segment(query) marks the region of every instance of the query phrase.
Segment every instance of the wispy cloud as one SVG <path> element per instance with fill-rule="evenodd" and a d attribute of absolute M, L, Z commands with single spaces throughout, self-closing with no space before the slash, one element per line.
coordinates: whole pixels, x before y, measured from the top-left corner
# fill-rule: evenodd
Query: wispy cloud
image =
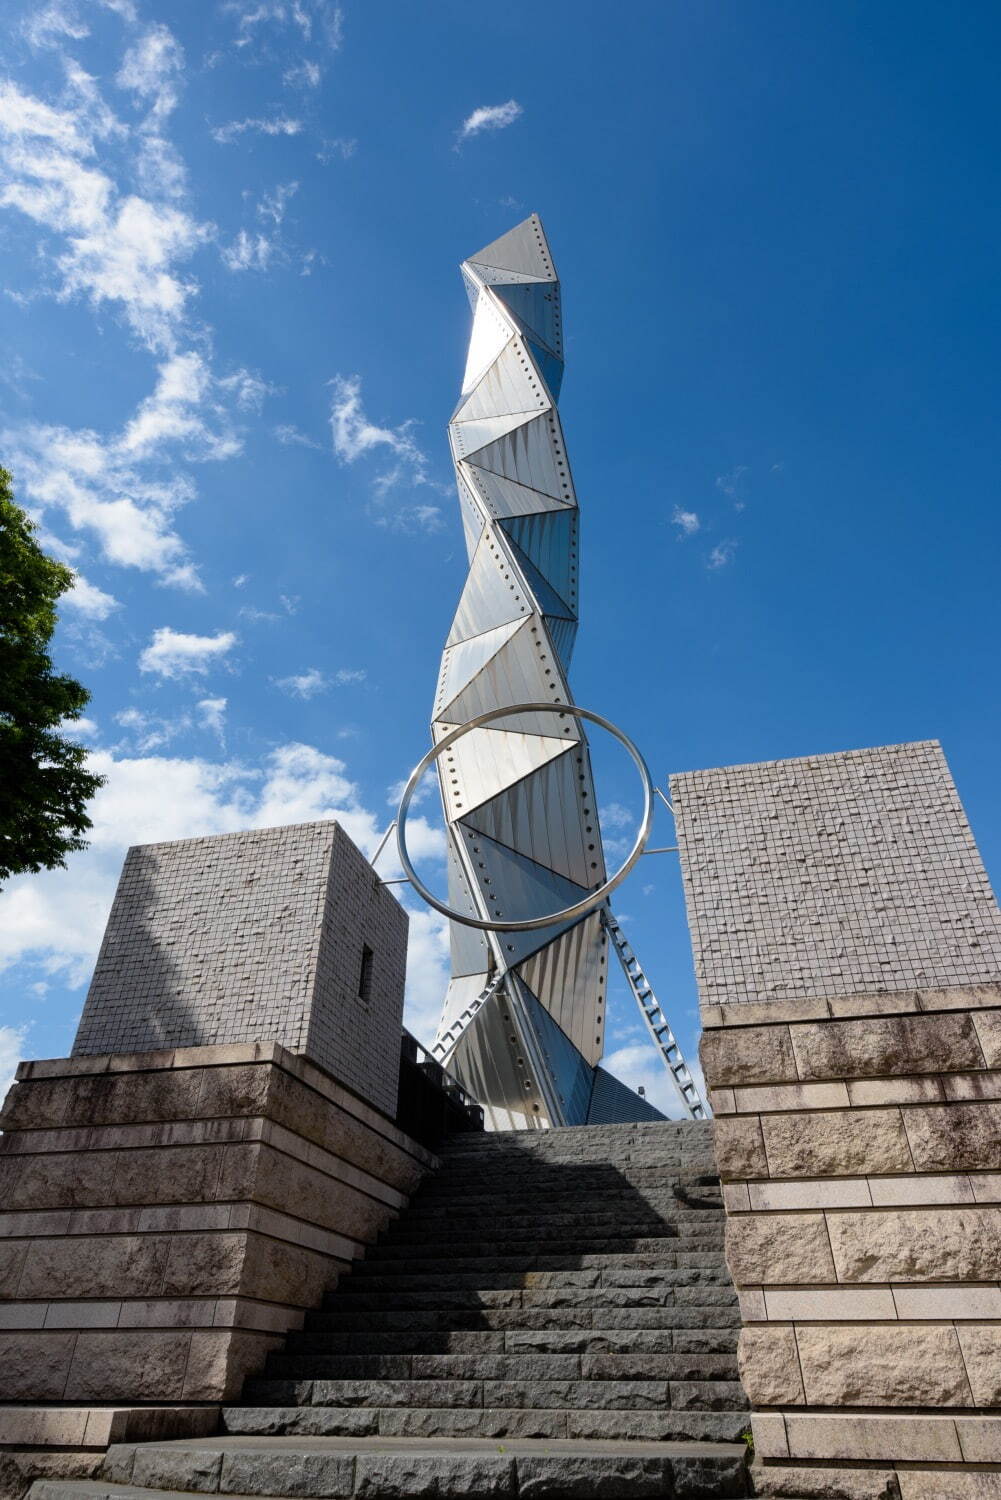
<path fill-rule="evenodd" d="M 154 631 L 150 644 L 141 653 L 139 659 L 139 671 L 175 680 L 191 676 L 204 676 L 212 666 L 225 660 L 237 642 L 237 636 L 231 632 L 220 632 L 213 636 L 202 636 L 174 631 L 171 627 L 162 627 Z"/>
<path fill-rule="evenodd" d="M 497 131 L 509 127 L 523 114 L 522 106 L 513 98 L 502 104 L 478 107 L 462 122 L 458 134 L 458 143 L 463 142 L 481 133 Z"/>
<path fill-rule="evenodd" d="M 115 722 L 125 730 L 127 736 L 123 744 L 134 751 L 145 754 L 162 748 L 191 727 L 191 721 L 188 713 L 176 714 L 169 717 L 158 716 L 133 706 L 114 715 Z"/>
<path fill-rule="evenodd" d="M 113 612 L 121 607 L 119 602 L 115 597 L 99 588 L 78 573 L 74 577 L 72 588 L 62 597 L 61 607 L 70 609 L 91 620 L 104 620 Z"/>
<path fill-rule="evenodd" d="M 671 518 L 672 522 L 679 530 L 679 540 L 693 535 L 699 531 L 701 523 L 698 514 L 693 511 L 688 511 L 676 505 Z"/>
<path fill-rule="evenodd" d="M 735 509 L 739 511 L 745 509 L 746 501 L 744 494 L 744 476 L 749 472 L 746 465 L 737 465 L 732 470 L 725 474 L 717 476 L 715 483 L 717 489 L 731 500 Z"/>
<path fill-rule="evenodd" d="M 303 121 L 284 115 L 277 115 L 270 118 L 247 117 L 242 120 L 231 121 L 212 129 L 211 135 L 216 142 L 223 145 L 231 144 L 242 136 L 248 133 L 262 134 L 268 136 L 297 136 L 303 129 Z"/>
<path fill-rule="evenodd" d="M 225 749 L 225 718 L 227 706 L 227 699 L 222 697 L 203 699 L 196 704 L 196 708 L 201 724 L 215 735 L 221 748 Z"/>
<path fill-rule="evenodd" d="M 270 264 L 276 248 L 275 240 L 262 233 L 250 234 L 242 227 L 231 244 L 220 249 L 220 255 L 227 269 L 236 272 L 248 270 L 265 271 Z"/>
<path fill-rule="evenodd" d="M 711 570 L 717 570 L 726 566 L 732 561 L 738 544 L 735 539 L 725 539 L 711 549 L 707 563 L 707 567 Z"/>
<path fill-rule="evenodd" d="M 327 691 L 330 685 L 323 673 L 317 668 L 313 667 L 302 672 L 282 678 L 272 679 L 277 687 L 290 696 L 304 700 L 308 700 L 323 692 Z"/>
<path fill-rule="evenodd" d="M 331 382 L 333 389 L 330 420 L 334 453 L 343 464 L 351 464 L 374 453 L 386 452 L 392 461 L 373 479 L 373 488 L 379 501 L 385 503 L 389 493 L 405 483 L 416 486 L 431 485 L 427 457 L 416 442 L 413 430 L 416 424 L 412 418 L 394 428 L 378 426 L 369 419 L 362 405 L 360 376 L 338 376 Z M 407 530 L 435 531 L 441 526 L 440 508 L 429 503 L 397 507 L 391 514 L 384 510 L 376 517 L 381 524 Z"/>
<path fill-rule="evenodd" d="M 272 430 L 274 436 L 278 442 L 285 446 L 301 446 L 313 449 L 321 450 L 322 445 L 315 441 L 292 424 L 278 424 Z"/>

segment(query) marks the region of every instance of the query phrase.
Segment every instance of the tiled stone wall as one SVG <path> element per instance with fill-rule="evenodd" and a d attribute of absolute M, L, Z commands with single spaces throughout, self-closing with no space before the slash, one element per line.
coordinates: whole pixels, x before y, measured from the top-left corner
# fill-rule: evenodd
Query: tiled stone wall
<path fill-rule="evenodd" d="M 742 1304 L 741 1373 L 753 1405 L 756 1453 L 768 1466 L 797 1468 L 790 1494 L 834 1493 L 831 1466 L 880 1493 L 916 1500 L 1001 1494 L 1001 960 L 994 956 L 998 912 L 938 746 L 925 744 L 674 777 L 672 787 L 696 949 L 703 954 L 702 1021 L 702 1060 L 714 1110 L 716 1147 L 728 1214 L 727 1255 Z M 862 783 L 870 788 L 864 847 L 836 825 L 837 814 Z M 764 856 L 755 829 L 762 815 L 783 825 L 764 836 Z M 906 986 L 902 977 L 919 973 L 961 977 Z M 851 933 L 868 938 L 869 950 L 858 959 L 850 951 Z M 854 990 L 832 991 L 836 975 L 858 976 Z M 844 869 L 828 841 L 837 831 Z M 827 901 L 831 922 L 816 929 Z"/>
<path fill-rule="evenodd" d="M 435 1158 L 319 1068 L 273 1044 L 191 1049 L 22 1064 L 0 1119 L 0 1363 L 4 1401 L 69 1403 L 206 1402 L 232 1397 L 267 1355 L 398 1212 Z"/>
<path fill-rule="evenodd" d="M 385 1112 L 395 1111 L 406 957 L 407 915 L 338 824 L 326 821 L 136 847 L 129 850 L 73 1049 L 74 1056 L 270 1041 L 308 1056 Z M 359 995 L 363 944 L 373 952 L 371 994 L 366 1002 Z"/>
<path fill-rule="evenodd" d="M 923 742 L 687 773 L 672 778 L 687 908 L 702 1004 L 732 1005 L 798 997 L 814 998 L 992 982 L 1001 972 L 1001 918 L 938 741 Z"/>

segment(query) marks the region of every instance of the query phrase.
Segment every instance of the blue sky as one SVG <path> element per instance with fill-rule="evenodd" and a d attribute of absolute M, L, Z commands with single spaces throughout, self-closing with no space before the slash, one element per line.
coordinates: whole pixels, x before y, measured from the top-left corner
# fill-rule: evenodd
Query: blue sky
<path fill-rule="evenodd" d="M 93 691 L 85 734 L 109 783 L 96 802 L 93 846 L 62 871 L 10 883 L 0 902 L 3 1057 L 67 1053 L 122 857 L 128 843 L 336 814 L 370 848 L 391 816 L 392 789 L 424 751 L 439 654 L 466 568 L 443 430 L 459 385 L 469 317 L 456 263 L 533 210 L 542 214 L 563 282 L 568 341 L 562 412 L 583 516 L 582 625 L 573 669 L 576 697 L 634 735 L 656 773 L 930 737 L 941 738 L 990 870 L 997 876 L 998 325 L 997 7 L 985 4 L 637 3 L 614 12 L 582 0 L 494 7 L 378 0 L 234 0 L 230 3 L 41 2 L 15 12 L 0 55 L 2 455 L 47 541 L 83 579 L 63 609 L 56 657 Z M 649 856 L 623 889 L 617 907 L 688 1051 L 696 1044 L 695 989 L 674 856 Z M 413 903 L 410 1022 L 427 1035 L 445 982 L 442 924 Z M 617 1071 L 667 1095 L 623 996 L 608 1015 Z M 432 873 L 438 841 L 426 801 L 414 835 Z M 605 804 L 629 803 L 629 783 L 609 770 Z"/>

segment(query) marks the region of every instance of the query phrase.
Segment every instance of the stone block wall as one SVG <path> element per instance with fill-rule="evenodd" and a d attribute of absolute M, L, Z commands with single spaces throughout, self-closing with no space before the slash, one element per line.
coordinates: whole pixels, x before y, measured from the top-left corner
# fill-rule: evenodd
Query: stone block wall
<path fill-rule="evenodd" d="M 337 822 L 318 822 L 134 847 L 128 852 L 73 1049 L 73 1057 L 270 1041 L 309 1057 L 386 1113 L 395 1112 L 406 959 L 408 916 Z M 368 993 L 360 994 L 364 949 L 372 954 Z"/>
<path fill-rule="evenodd" d="M 816 1492 L 832 1479 L 830 1470 L 869 1469 L 867 1481 L 910 1500 L 1001 1492 L 1001 921 L 940 750 L 928 743 L 675 777 L 671 781 L 702 996 L 702 1061 L 715 1115 L 714 1133 L 727 1213 L 727 1258 L 742 1302 L 741 1374 L 752 1403 L 756 1453 L 768 1466 L 823 1468 Z M 869 787 L 867 818 L 851 830 L 840 821 L 860 784 Z M 796 1494 L 814 1492 L 798 1474 Z"/>
<path fill-rule="evenodd" d="M 0 1363 L 5 1401 L 65 1403 L 210 1402 L 233 1397 L 266 1357 L 400 1209 L 435 1158 L 397 1129 L 390 1120 L 314 1065 L 272 1043 L 23 1063 L 0 1118 Z"/>

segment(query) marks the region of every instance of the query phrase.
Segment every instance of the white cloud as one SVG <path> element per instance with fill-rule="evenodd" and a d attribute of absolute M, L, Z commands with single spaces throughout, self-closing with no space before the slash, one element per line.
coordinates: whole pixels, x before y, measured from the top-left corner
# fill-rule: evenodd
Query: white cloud
<path fill-rule="evenodd" d="M 72 587 L 62 598 L 61 607 L 71 609 L 90 619 L 99 620 L 105 619 L 114 611 L 121 607 L 119 601 L 110 594 L 102 590 L 78 573 L 75 575 Z"/>
<path fill-rule="evenodd" d="M 234 120 L 215 128 L 211 132 L 212 137 L 217 143 L 225 145 L 231 144 L 246 133 L 257 133 L 269 136 L 296 136 L 303 130 L 303 124 L 301 120 L 284 115 L 277 115 L 269 119 L 248 117 L 238 121 Z"/>
<path fill-rule="evenodd" d="M 162 748 L 191 727 L 190 717 L 186 714 L 175 715 L 169 718 L 154 715 L 133 706 L 114 715 L 115 720 L 127 733 L 127 742 L 132 749 L 145 754 Z"/>
<path fill-rule="evenodd" d="M 279 424 L 273 428 L 273 434 L 279 443 L 286 446 L 295 445 L 320 450 L 322 446 L 292 424 Z"/>
<path fill-rule="evenodd" d="M 183 70 L 184 56 L 181 46 L 166 26 L 156 23 L 126 51 L 116 81 L 119 86 L 130 91 L 141 101 L 150 105 L 153 118 L 159 122 L 173 111 L 178 101 L 178 79 Z"/>
<path fill-rule="evenodd" d="M 152 673 L 164 678 L 175 680 L 194 675 L 205 675 L 211 666 L 224 661 L 237 642 L 237 636 L 231 632 L 220 632 L 213 636 L 202 636 L 174 631 L 171 627 L 162 627 L 155 630 L 151 642 L 141 653 L 139 659 L 140 671 Z"/>
<path fill-rule="evenodd" d="M 276 686 L 291 696 L 307 700 L 328 689 L 329 685 L 328 681 L 318 668 L 312 667 L 300 674 L 273 680 Z"/>
<path fill-rule="evenodd" d="M 728 539 L 719 543 L 711 550 L 706 566 L 711 570 L 717 570 L 726 566 L 732 561 L 737 545 L 736 540 Z"/>
<path fill-rule="evenodd" d="M 262 271 L 267 269 L 276 248 L 276 242 L 263 233 L 251 234 L 241 228 L 233 242 L 220 250 L 221 257 L 227 268 L 232 271 L 255 270 Z"/>
<path fill-rule="evenodd" d="M 737 465 L 729 473 L 718 476 L 715 481 L 716 488 L 731 499 L 735 509 L 739 511 L 744 509 L 746 502 L 744 498 L 744 477 L 748 471 L 747 465 Z"/>
<path fill-rule="evenodd" d="M 298 192 L 299 184 L 296 180 L 278 185 L 269 193 L 264 193 L 257 206 L 258 217 L 270 219 L 276 226 L 280 226 L 284 219 L 288 204 L 293 196 Z"/>
<path fill-rule="evenodd" d="M 286 69 L 282 76 L 283 83 L 292 87 L 317 88 L 321 82 L 322 70 L 317 63 L 307 60 L 300 64 Z"/>
<path fill-rule="evenodd" d="M 465 140 L 484 132 L 494 131 L 506 128 L 515 122 L 523 113 L 522 106 L 513 98 L 500 105 L 477 107 L 463 122 L 459 131 L 459 140 Z"/>
<path fill-rule="evenodd" d="M 201 587 L 185 547 L 174 528 L 173 514 L 197 494 L 192 480 L 177 467 L 179 457 L 193 463 L 227 460 L 240 452 L 243 440 L 228 409 L 234 401 L 237 407 L 255 405 L 269 388 L 252 372 L 240 371 L 223 379 L 215 377 L 200 354 L 174 354 L 160 364 L 154 391 L 141 402 L 119 434 L 104 436 L 90 429 L 75 430 L 54 425 L 32 424 L 0 434 L 7 460 L 25 496 L 43 513 L 55 508 L 63 512 L 76 530 L 91 530 L 99 539 L 105 558 L 118 565 L 156 572 L 163 581 L 187 588 Z"/>
<path fill-rule="evenodd" d="M 22 25 L 22 32 L 31 47 L 40 47 L 58 45 L 66 39 L 83 41 L 89 34 L 88 28 L 75 11 L 56 2 L 43 7 L 25 19 Z"/>
<path fill-rule="evenodd" d="M 423 908 L 415 910 L 408 907 L 409 929 L 406 996 L 403 1023 L 427 1048 L 433 1041 L 450 975 L 450 951 L 448 921 L 437 912 Z"/>
<path fill-rule="evenodd" d="M 676 504 L 672 516 L 672 523 L 679 528 L 679 539 L 691 536 L 698 532 L 700 528 L 700 519 L 697 513 L 685 510 Z"/>
<path fill-rule="evenodd" d="M 16 1069 L 23 1056 L 29 1028 L 26 1024 L 19 1027 L 0 1025 L 0 1101 L 2 1101 L 13 1082 Z"/>
<path fill-rule="evenodd" d="M 343 37 L 343 12 L 341 6 L 328 0 L 229 0 L 222 9 L 236 18 L 238 26 L 236 45 L 240 49 L 249 47 L 264 34 L 269 33 L 280 41 L 284 40 L 282 33 L 292 32 L 294 37 L 303 43 L 316 42 L 332 52 L 341 48 Z"/>
<path fill-rule="evenodd" d="M 195 705 L 203 726 L 215 734 L 221 747 L 225 747 L 225 717 L 227 706 L 227 699 L 223 697 L 203 699 Z"/>
<path fill-rule="evenodd" d="M 341 686 L 360 683 L 366 680 L 367 672 L 362 669 L 349 669 L 341 668 L 336 671 L 333 678 L 335 685 Z"/>
<path fill-rule="evenodd" d="M 350 138 L 342 138 L 327 138 L 322 141 L 316 153 L 317 158 L 324 166 L 336 158 L 343 160 L 347 160 L 354 156 L 357 150 L 357 140 Z"/>
<path fill-rule="evenodd" d="M 362 406 L 360 376 L 339 376 L 332 381 L 333 391 L 330 419 L 334 451 L 341 463 L 350 464 L 367 455 L 384 450 L 393 457 L 390 467 L 376 476 L 372 486 L 381 500 L 404 480 L 416 486 L 428 484 L 428 459 L 416 442 L 413 433 L 415 422 L 411 419 L 394 428 L 380 427 L 369 420 Z M 415 526 L 425 529 L 437 529 L 438 507 L 419 506 L 397 513 L 396 522 L 402 524 L 405 516 Z"/>

